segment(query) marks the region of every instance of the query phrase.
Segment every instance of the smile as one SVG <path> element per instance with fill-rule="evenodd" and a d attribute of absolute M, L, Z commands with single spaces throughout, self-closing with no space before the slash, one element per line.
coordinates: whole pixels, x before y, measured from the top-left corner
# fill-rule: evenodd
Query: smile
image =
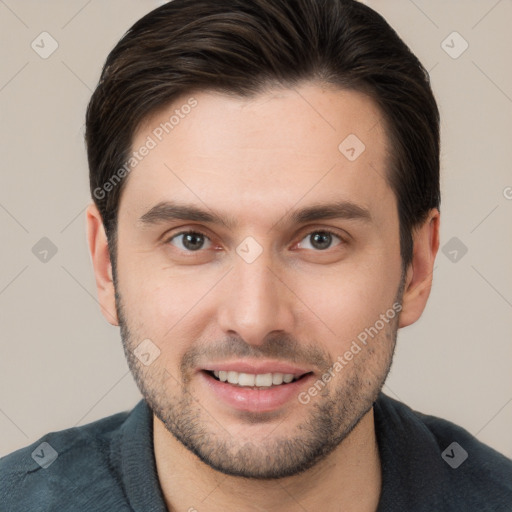
<path fill-rule="evenodd" d="M 222 382 L 225 382 L 242 387 L 268 387 L 277 386 L 290 383 L 301 378 L 303 376 L 297 377 L 292 374 L 275 372 L 273 373 L 255 374 L 232 371 L 213 371 L 213 376 Z"/>

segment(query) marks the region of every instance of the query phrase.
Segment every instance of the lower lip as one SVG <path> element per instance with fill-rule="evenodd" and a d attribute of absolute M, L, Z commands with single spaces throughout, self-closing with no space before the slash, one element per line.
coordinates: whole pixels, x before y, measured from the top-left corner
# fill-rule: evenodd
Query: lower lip
<path fill-rule="evenodd" d="M 216 379 L 207 372 L 201 370 L 199 374 L 203 381 L 216 396 L 233 408 L 243 411 L 256 412 L 267 412 L 275 410 L 283 406 L 292 400 L 297 399 L 301 389 L 308 385 L 315 375 L 309 374 L 291 383 L 257 389 L 249 387 L 243 387 L 220 381 Z"/>

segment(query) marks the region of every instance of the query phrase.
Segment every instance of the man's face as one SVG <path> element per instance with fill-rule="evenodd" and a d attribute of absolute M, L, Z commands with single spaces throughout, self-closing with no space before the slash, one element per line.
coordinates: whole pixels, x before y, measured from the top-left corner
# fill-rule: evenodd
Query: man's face
<path fill-rule="evenodd" d="M 116 303 L 126 355 L 138 386 L 158 418 L 174 436 L 210 466 L 225 473 L 256 478 L 274 478 L 292 475 L 308 468 L 336 448 L 371 407 L 387 375 L 395 344 L 402 279 L 396 198 L 386 182 L 387 141 L 380 112 L 369 98 L 356 92 L 327 89 L 311 84 L 292 90 L 274 90 L 248 100 L 206 92 L 192 95 L 198 103 L 193 109 L 182 109 L 179 121 L 159 142 L 156 129 L 190 98 L 185 97 L 148 119 L 135 135 L 132 150 L 148 144 L 152 148 L 130 174 L 120 202 L 118 224 Z M 192 207 L 212 216 L 210 220 L 161 215 L 165 209 L 149 210 L 162 203 Z M 293 215 L 334 204 L 341 206 L 338 215 Z M 139 359 L 133 352 L 144 341 L 144 356 Z M 214 374 L 235 381 L 240 384 L 219 381 Z M 296 380 L 290 383 L 276 384 L 290 375 Z M 214 217 L 224 218 L 227 225 L 214 221 Z"/>

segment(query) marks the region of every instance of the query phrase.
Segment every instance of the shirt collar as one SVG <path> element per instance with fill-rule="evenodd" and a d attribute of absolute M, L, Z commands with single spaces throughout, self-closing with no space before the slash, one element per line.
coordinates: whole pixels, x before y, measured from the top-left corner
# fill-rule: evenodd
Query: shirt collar
<path fill-rule="evenodd" d="M 155 459 L 153 441 L 153 413 L 143 398 L 135 407 L 121 428 L 120 449 L 122 478 L 126 495 L 131 506 L 135 512 L 167 512 L 157 473 Z"/>

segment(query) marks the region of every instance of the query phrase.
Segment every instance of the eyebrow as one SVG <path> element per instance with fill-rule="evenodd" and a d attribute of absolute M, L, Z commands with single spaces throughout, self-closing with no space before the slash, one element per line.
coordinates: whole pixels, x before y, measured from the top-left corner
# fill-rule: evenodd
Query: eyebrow
<path fill-rule="evenodd" d="M 237 225 L 236 217 L 224 216 L 191 205 L 168 201 L 162 201 L 143 214 L 139 219 L 140 224 L 150 226 L 177 220 L 194 221 L 221 225 L 231 230 Z M 313 221 L 332 219 L 358 220 L 368 223 L 372 222 L 371 212 L 366 208 L 350 201 L 339 201 L 329 203 L 313 205 L 286 213 L 276 224 L 288 223 L 293 224 L 300 224 Z"/>

